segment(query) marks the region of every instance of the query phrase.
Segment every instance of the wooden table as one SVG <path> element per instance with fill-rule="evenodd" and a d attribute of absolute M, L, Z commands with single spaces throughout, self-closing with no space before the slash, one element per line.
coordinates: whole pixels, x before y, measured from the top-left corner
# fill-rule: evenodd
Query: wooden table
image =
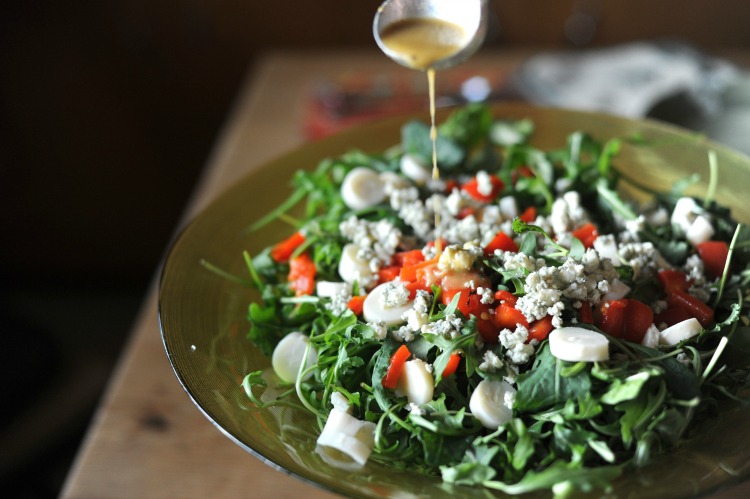
<path fill-rule="evenodd" d="M 157 281 L 156 276 L 126 347 L 69 475 L 62 494 L 65 498 L 101 498 L 272 497 L 277 499 L 305 497 L 311 499 L 335 497 L 331 494 L 266 466 L 233 443 L 208 421 L 189 399 L 171 369 L 161 341 L 157 320 Z M 260 58 L 250 72 L 185 215 L 187 221 L 237 180 L 268 160 L 306 141 L 302 126 L 309 101 L 309 90 L 314 82 L 358 71 L 390 73 L 405 71 L 377 52 L 302 53 L 270 53 Z M 530 54 L 530 50 L 513 50 L 495 54 L 479 54 L 469 64 L 508 73 Z M 750 485 L 716 497 L 750 496 Z M 743 53 L 735 58 L 747 60 Z"/>

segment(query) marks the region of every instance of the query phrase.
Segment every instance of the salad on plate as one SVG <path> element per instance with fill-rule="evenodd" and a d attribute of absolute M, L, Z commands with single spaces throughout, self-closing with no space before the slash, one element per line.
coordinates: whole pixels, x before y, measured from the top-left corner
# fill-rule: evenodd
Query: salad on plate
<path fill-rule="evenodd" d="M 369 461 L 440 477 L 445 483 L 484 487 L 512 494 L 548 489 L 559 495 L 604 488 L 630 468 L 647 465 L 653 456 L 676 448 L 726 405 L 745 401 L 749 370 L 747 231 L 713 198 L 718 168 L 714 156 L 707 157 L 708 186 L 702 198 L 685 195 L 685 188 L 697 180 L 689 176 L 666 192 L 655 192 L 615 168 L 621 147 L 657 147 L 638 136 L 600 139 L 582 131 L 574 133 L 558 149 L 542 150 L 531 145 L 536 124 L 528 120 L 497 120 L 485 105 L 473 104 L 456 110 L 440 125 L 436 154 L 441 178 L 432 178 L 430 126 L 417 120 L 403 125 L 401 143 L 377 155 L 355 151 L 321 162 L 315 170 L 297 172 L 289 199 L 253 224 L 252 230 L 280 220 L 289 224 L 288 235 L 256 255 L 244 254 L 252 285 L 260 291 L 261 301 L 249 304 L 249 339 L 271 358 L 274 380 L 261 371 L 247 373 L 242 386 L 256 406 L 289 405 L 311 412 L 319 422 L 318 452 L 328 462 L 354 471 Z M 621 196 L 619 185 L 625 182 L 645 195 L 638 202 Z M 286 387 L 270 402 L 259 396 L 268 385 Z"/>

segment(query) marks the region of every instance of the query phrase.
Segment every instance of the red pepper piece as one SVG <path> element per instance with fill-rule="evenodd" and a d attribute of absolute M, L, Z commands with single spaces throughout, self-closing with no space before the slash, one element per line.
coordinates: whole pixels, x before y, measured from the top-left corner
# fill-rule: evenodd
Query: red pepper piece
<path fill-rule="evenodd" d="M 495 300 L 508 302 L 514 308 L 518 298 L 509 291 L 505 290 L 497 290 L 494 295 Z"/>
<path fill-rule="evenodd" d="M 642 302 L 634 299 L 626 299 L 625 319 L 622 337 L 626 340 L 636 343 L 641 343 L 647 331 L 654 321 L 654 315 L 652 310 L 649 306 Z"/>
<path fill-rule="evenodd" d="M 697 245 L 696 249 L 704 265 L 706 272 L 710 277 L 717 278 L 723 275 L 724 270 L 728 256 L 728 246 L 726 242 L 722 241 L 707 241 Z"/>
<path fill-rule="evenodd" d="M 537 214 L 537 209 L 533 206 L 529 206 L 526 210 L 517 217 L 522 221 L 527 223 L 531 223 L 536 220 Z"/>
<path fill-rule="evenodd" d="M 495 250 L 499 250 L 513 252 L 518 252 L 519 248 L 515 241 L 503 231 L 499 231 L 486 247 L 484 249 L 485 255 L 489 256 L 493 254 Z"/>
<path fill-rule="evenodd" d="M 286 239 L 276 244 L 271 250 L 270 255 L 272 259 L 278 263 L 283 263 L 288 261 L 293 253 L 300 245 L 304 243 L 305 239 L 302 233 L 296 232 Z"/>
<path fill-rule="evenodd" d="M 398 380 L 402 374 L 405 363 L 411 355 L 411 353 L 406 345 L 401 345 L 392 356 L 385 375 L 382 381 L 382 386 L 387 389 L 395 389 L 397 385 Z"/>
<path fill-rule="evenodd" d="M 449 357 L 448 361 L 442 373 L 442 378 L 447 378 L 455 373 L 459 365 L 461 358 L 460 354 L 456 353 L 452 353 Z"/>
<path fill-rule="evenodd" d="M 527 328 L 529 327 L 528 321 L 521 311 L 517 309 L 508 301 L 497 306 L 493 317 L 493 321 L 496 327 L 500 329 L 506 329 L 514 330 L 518 325 L 522 325 Z"/>
<path fill-rule="evenodd" d="M 618 300 L 609 300 L 604 302 L 599 308 L 599 314 L 597 326 L 606 333 L 619 338 L 623 335 L 625 319 L 625 312 L 627 305 L 627 301 L 623 299 Z"/>
<path fill-rule="evenodd" d="M 685 291 L 689 290 L 689 285 L 686 274 L 682 271 L 669 269 L 662 269 L 657 274 L 658 279 L 662 285 L 666 293 L 669 294 L 676 290 Z"/>
<path fill-rule="evenodd" d="M 398 266 L 405 267 L 412 266 L 424 261 L 425 259 L 423 252 L 418 249 L 416 250 L 412 250 L 400 252 L 396 253 L 393 258 L 393 263 Z"/>
<path fill-rule="evenodd" d="M 529 328 L 528 341 L 534 340 L 534 339 L 540 342 L 547 338 L 549 334 L 553 329 L 552 317 L 549 315 L 532 323 Z"/>
<path fill-rule="evenodd" d="M 585 248 L 589 248 L 593 247 L 594 242 L 599 235 L 597 227 L 592 223 L 586 223 L 572 232 L 572 236 L 580 240 Z"/>
<path fill-rule="evenodd" d="M 681 308 L 697 319 L 703 327 L 709 327 L 713 324 L 714 314 L 713 309 L 692 295 L 684 291 L 674 290 L 668 297 L 668 303 L 673 306 Z"/>
<path fill-rule="evenodd" d="M 391 266 L 383 267 L 378 270 L 378 275 L 380 283 L 392 281 L 397 278 L 398 278 L 402 267 L 395 265 Z"/>
<path fill-rule="evenodd" d="M 362 314 L 363 310 L 363 304 L 366 296 L 354 296 L 347 302 L 347 307 L 354 312 L 354 314 L 358 316 Z"/>
<path fill-rule="evenodd" d="M 441 295 L 441 302 L 445 305 L 449 305 L 456 295 L 460 295 L 457 307 L 465 317 L 469 317 L 471 312 L 469 306 L 469 299 L 470 291 L 468 288 L 458 289 L 447 289 L 443 288 Z"/>
<path fill-rule="evenodd" d="M 288 277 L 291 289 L 294 290 L 297 296 L 304 295 L 312 295 L 315 289 L 315 284 L 316 266 L 310 257 L 306 252 L 290 260 L 289 265 L 290 267 Z"/>
<path fill-rule="evenodd" d="M 489 175 L 491 186 L 491 192 L 488 194 L 479 193 L 479 186 L 476 177 L 473 178 L 464 184 L 462 185 L 462 189 L 473 198 L 478 201 L 486 203 L 492 202 L 504 188 L 504 182 L 498 177 L 494 175 Z"/>
<path fill-rule="evenodd" d="M 589 302 L 583 301 L 579 310 L 579 322 L 587 324 L 593 324 L 594 320 L 592 308 Z"/>

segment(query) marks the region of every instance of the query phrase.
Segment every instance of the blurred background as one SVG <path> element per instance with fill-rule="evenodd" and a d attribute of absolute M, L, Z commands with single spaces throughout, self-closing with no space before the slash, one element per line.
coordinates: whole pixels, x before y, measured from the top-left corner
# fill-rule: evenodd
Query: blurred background
<path fill-rule="evenodd" d="M 7 409 L 0 414 L 0 490 L 18 497 L 51 497 L 58 493 L 146 293 L 237 92 L 259 54 L 269 49 L 317 50 L 356 47 L 376 51 L 370 27 L 379 0 L 334 0 L 271 2 L 228 0 L 116 0 L 102 1 L 5 0 L 0 7 L 0 283 L 0 307 L 4 353 L 0 368 L 0 395 Z M 634 41 L 677 41 L 706 55 L 750 53 L 749 1 L 661 0 L 492 0 L 492 25 L 485 49 L 496 50 L 520 46 L 569 51 L 611 47 Z M 685 100 L 661 103 L 650 114 L 665 119 L 684 117 Z M 735 98 L 746 104 L 742 92 L 721 99 L 729 112 Z"/>

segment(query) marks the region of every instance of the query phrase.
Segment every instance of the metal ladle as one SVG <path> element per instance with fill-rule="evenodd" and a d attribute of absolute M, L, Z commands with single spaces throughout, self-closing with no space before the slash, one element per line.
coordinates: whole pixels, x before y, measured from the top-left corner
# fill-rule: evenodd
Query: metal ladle
<path fill-rule="evenodd" d="M 417 18 L 435 19 L 448 22 L 460 26 L 466 34 L 461 48 L 456 52 L 431 64 L 429 68 L 438 70 L 455 66 L 464 61 L 476 51 L 484 40 L 487 29 L 487 0 L 386 0 L 379 7 L 374 18 L 373 31 L 377 44 L 386 55 L 398 63 L 407 67 L 412 67 L 409 60 L 401 53 L 393 51 L 382 42 L 381 35 L 386 28 L 395 22 Z"/>

